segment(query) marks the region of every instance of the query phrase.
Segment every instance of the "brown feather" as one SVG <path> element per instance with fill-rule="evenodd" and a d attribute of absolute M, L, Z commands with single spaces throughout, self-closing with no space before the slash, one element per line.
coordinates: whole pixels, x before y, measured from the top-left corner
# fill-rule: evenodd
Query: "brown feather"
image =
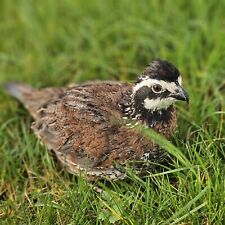
<path fill-rule="evenodd" d="M 109 177 L 113 178 L 124 177 L 124 174 L 114 167 L 115 163 L 123 165 L 131 161 L 140 161 L 145 153 L 149 153 L 149 158 L 155 160 L 160 153 L 158 146 L 135 130 L 126 126 L 119 104 L 124 94 L 132 89 L 133 85 L 124 83 L 114 82 L 96 82 L 82 85 L 65 88 L 50 88 L 39 90 L 34 89 L 23 86 L 21 93 L 21 100 L 26 106 L 35 119 L 35 123 L 32 127 L 35 133 L 48 148 L 54 151 L 59 160 L 66 166 L 69 172 L 74 173 L 86 172 L 89 178 L 96 177 Z M 169 138 L 176 128 L 176 117 L 175 110 L 173 110 L 171 119 L 166 123 L 158 122 L 153 129 Z"/>

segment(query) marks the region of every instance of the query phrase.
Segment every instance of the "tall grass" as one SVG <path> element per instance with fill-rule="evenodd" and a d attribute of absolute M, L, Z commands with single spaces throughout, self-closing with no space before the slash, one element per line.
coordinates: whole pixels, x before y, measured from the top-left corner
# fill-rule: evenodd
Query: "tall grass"
<path fill-rule="evenodd" d="M 105 191 L 101 194 L 96 193 L 83 178 L 70 175 L 62 169 L 45 148 L 37 140 L 29 128 L 32 120 L 26 111 L 0 89 L 0 224 L 139 224 L 225 224 L 225 154 L 224 119 L 225 73 L 225 1 L 179 0 L 170 1 L 164 0 L 140 1 L 120 0 L 116 1 L 86 0 L 36 0 L 1 0 L 0 5 L 0 86 L 14 80 L 28 83 L 36 87 L 57 86 L 97 79 L 104 80 L 135 80 L 138 74 L 152 59 L 161 58 L 169 60 L 176 64 L 182 73 L 184 85 L 190 96 L 190 103 L 188 107 L 181 104 L 177 105 L 179 112 L 179 129 L 171 143 L 148 134 L 162 144 L 171 157 L 171 164 L 160 171 L 143 179 L 130 174 L 130 178 L 125 181 L 97 183 Z"/>

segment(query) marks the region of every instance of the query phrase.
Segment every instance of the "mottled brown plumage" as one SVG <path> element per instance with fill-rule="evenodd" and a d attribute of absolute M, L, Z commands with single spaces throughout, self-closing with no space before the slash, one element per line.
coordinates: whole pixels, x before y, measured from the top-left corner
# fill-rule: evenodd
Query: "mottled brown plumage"
<path fill-rule="evenodd" d="M 160 161 L 162 153 L 158 146 L 134 128 L 127 126 L 129 121 L 136 121 L 141 124 L 151 127 L 158 132 L 169 139 L 174 132 L 177 126 L 176 113 L 173 105 L 161 110 L 146 110 L 136 106 L 133 102 L 134 88 L 136 84 L 130 84 L 118 82 L 93 82 L 80 85 L 76 85 L 71 87 L 59 88 L 49 88 L 38 90 L 25 85 L 17 84 L 9 84 L 7 88 L 9 93 L 20 100 L 26 107 L 33 116 L 35 121 L 32 127 L 35 133 L 42 142 L 49 150 L 53 150 L 60 162 L 66 167 L 69 172 L 77 174 L 82 173 L 91 179 L 108 177 L 112 179 L 121 178 L 125 176 L 123 169 L 121 170 L 120 165 L 126 165 L 135 161 Z M 136 169 L 138 173 L 141 168 L 139 163 Z M 144 90 L 139 97 L 145 94 Z M 135 111 L 136 107 L 139 111 Z"/>

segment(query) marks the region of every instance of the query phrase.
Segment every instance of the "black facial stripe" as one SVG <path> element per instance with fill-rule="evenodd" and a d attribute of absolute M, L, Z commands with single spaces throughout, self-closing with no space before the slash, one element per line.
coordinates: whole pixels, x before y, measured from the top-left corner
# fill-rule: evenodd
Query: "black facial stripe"
<path fill-rule="evenodd" d="M 169 96 L 170 92 L 167 90 L 163 91 L 165 92 L 160 93 L 160 97 L 159 95 L 160 99 L 167 98 Z"/>
<path fill-rule="evenodd" d="M 138 105 L 142 104 L 146 98 L 153 99 L 153 100 L 159 98 L 163 98 L 163 97 L 168 95 L 168 91 L 167 91 L 160 93 L 156 93 L 152 91 L 151 87 L 145 86 L 142 87 L 136 91 L 135 95 L 134 96 L 135 103 Z"/>
<path fill-rule="evenodd" d="M 162 93 L 155 93 L 152 91 L 150 91 L 147 97 L 150 99 L 156 99 L 160 97 Z"/>
<path fill-rule="evenodd" d="M 148 86 L 144 86 L 142 87 L 138 90 L 136 92 L 134 96 L 134 99 L 137 104 L 143 103 L 143 102 L 146 98 L 153 99 L 153 100 L 156 99 L 161 98 L 159 99 L 167 98 L 170 93 L 168 90 L 162 91 L 164 92 L 157 93 L 153 92 Z"/>
<path fill-rule="evenodd" d="M 150 89 L 148 86 L 144 86 L 142 87 L 135 92 L 134 100 L 137 101 L 142 101 L 149 95 Z"/>
<path fill-rule="evenodd" d="M 159 98 L 160 99 L 167 98 L 170 93 L 168 90 L 166 90 L 162 92 L 158 93 L 154 93 L 154 92 L 150 90 L 148 96 L 149 99 L 154 99 L 152 100 Z"/>
<path fill-rule="evenodd" d="M 134 93 L 134 103 L 133 101 L 134 107 L 137 113 L 141 113 L 144 108 L 144 101 L 147 97 L 149 95 L 150 89 L 148 86 L 143 86 Z"/>

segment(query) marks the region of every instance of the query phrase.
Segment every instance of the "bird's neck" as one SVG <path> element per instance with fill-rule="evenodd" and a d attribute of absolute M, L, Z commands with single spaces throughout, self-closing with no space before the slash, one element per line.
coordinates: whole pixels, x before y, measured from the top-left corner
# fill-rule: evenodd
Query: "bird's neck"
<path fill-rule="evenodd" d="M 163 109 L 156 109 L 148 110 L 144 108 L 142 104 L 138 105 L 134 102 L 131 91 L 127 91 L 123 96 L 120 103 L 120 107 L 123 114 L 124 119 L 133 120 L 135 120 L 139 122 L 144 125 L 146 125 L 153 128 L 157 123 L 162 122 L 166 123 L 171 119 L 172 113 L 174 109 L 172 105 L 167 108 Z"/>

